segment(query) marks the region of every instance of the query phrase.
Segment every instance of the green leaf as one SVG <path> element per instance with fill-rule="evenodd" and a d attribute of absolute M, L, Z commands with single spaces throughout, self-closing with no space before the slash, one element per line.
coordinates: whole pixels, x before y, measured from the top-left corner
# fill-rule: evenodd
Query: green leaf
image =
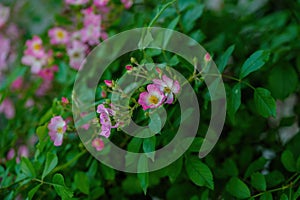
<path fill-rule="evenodd" d="M 280 185 L 285 179 L 283 175 L 280 171 L 275 170 L 271 172 L 265 176 L 267 184 L 268 187 L 270 188 Z"/>
<path fill-rule="evenodd" d="M 218 68 L 221 74 L 223 72 L 227 64 L 229 59 L 235 48 L 235 45 L 231 45 L 225 52 L 221 57 L 220 60 L 218 64 Z"/>
<path fill-rule="evenodd" d="M 267 162 L 267 160 L 265 158 L 261 157 L 260 158 L 250 164 L 250 165 L 247 169 L 245 173 L 245 178 L 247 178 L 253 174 L 253 173 L 263 169 L 265 165 Z"/>
<path fill-rule="evenodd" d="M 260 114 L 264 117 L 266 117 L 266 118 L 271 116 L 276 117 L 276 105 L 275 101 L 268 90 L 263 88 L 256 88 L 254 94 L 254 100 L 258 113 Z"/>
<path fill-rule="evenodd" d="M 288 171 L 292 172 L 296 172 L 296 164 L 294 156 L 291 151 L 287 150 L 286 150 L 282 153 L 281 157 L 281 161 L 284 166 Z"/>
<path fill-rule="evenodd" d="M 273 197 L 271 193 L 269 192 L 267 192 L 263 194 L 260 198 L 260 200 L 273 200 Z"/>
<path fill-rule="evenodd" d="M 294 194 L 293 193 L 293 198 L 291 199 L 296 200 L 300 197 L 300 185 Z"/>
<path fill-rule="evenodd" d="M 287 195 L 286 194 L 282 194 L 280 197 L 280 200 L 289 200 Z"/>
<path fill-rule="evenodd" d="M 232 120 L 234 118 L 235 114 L 239 108 L 241 104 L 241 85 L 242 84 L 238 83 L 232 89 L 229 94 L 229 97 L 227 103 L 228 109 L 227 107 L 228 113 Z"/>
<path fill-rule="evenodd" d="M 122 181 L 122 188 L 124 192 L 125 193 L 130 195 L 135 194 L 141 194 L 139 193 L 143 192 L 142 188 L 141 188 L 139 180 L 138 181 L 137 177 L 133 176 L 127 176 L 125 180 Z"/>
<path fill-rule="evenodd" d="M 143 173 L 138 173 L 137 176 L 141 186 L 143 190 L 145 195 L 146 195 L 148 186 L 149 184 L 149 173 L 147 172 Z M 147 171 L 148 167 L 148 158 L 146 156 L 142 155 L 139 160 L 138 163 L 138 172 L 145 171 Z"/>
<path fill-rule="evenodd" d="M 43 179 L 56 167 L 58 163 L 58 159 L 56 155 L 57 154 L 55 154 L 48 152 L 47 155 L 46 162 L 42 175 L 42 179 Z"/>
<path fill-rule="evenodd" d="M 70 189 L 65 186 L 64 178 L 63 175 L 59 174 L 55 174 L 53 177 L 52 182 L 53 180 L 54 188 L 57 193 L 62 199 L 63 200 L 71 199 L 73 197 L 73 193 Z"/>
<path fill-rule="evenodd" d="M 28 199 L 31 200 L 35 194 L 39 189 L 42 184 L 40 184 L 36 186 L 28 192 Z"/>
<path fill-rule="evenodd" d="M 297 173 L 298 172 L 300 172 L 300 155 L 297 159 L 296 164 Z"/>
<path fill-rule="evenodd" d="M 162 122 L 160 116 L 157 112 L 152 113 L 150 115 L 150 119 L 151 119 L 149 124 L 149 128 L 155 133 L 159 133 L 161 130 L 162 126 Z"/>
<path fill-rule="evenodd" d="M 171 164 L 164 168 L 162 170 L 163 175 L 164 175 L 168 176 L 171 183 L 174 183 L 177 178 L 180 174 L 182 170 L 183 162 L 183 160 L 181 156 L 180 158 Z"/>
<path fill-rule="evenodd" d="M 251 196 L 250 191 L 247 185 L 242 181 L 238 178 L 236 177 L 232 177 L 229 182 L 228 182 L 226 186 L 226 190 L 233 196 L 242 199 L 249 198 Z"/>
<path fill-rule="evenodd" d="M 155 136 L 151 136 L 153 137 L 146 138 L 144 139 L 143 144 L 143 149 L 148 158 L 150 158 L 153 162 L 154 160 L 155 154 L 156 138 Z"/>
<path fill-rule="evenodd" d="M 75 175 L 74 179 L 76 187 L 83 193 L 85 194 L 89 194 L 90 187 L 89 184 L 89 180 L 87 176 L 84 172 L 77 172 Z"/>
<path fill-rule="evenodd" d="M 200 4 L 198 4 L 194 6 L 185 13 L 182 19 L 183 23 L 183 27 L 187 33 L 188 32 L 194 27 L 194 25 L 196 20 L 201 17 L 202 14 L 204 9 L 204 5 Z"/>
<path fill-rule="evenodd" d="M 263 175 L 260 173 L 257 172 L 251 175 L 251 185 L 256 189 L 261 191 L 265 191 L 266 189 L 266 181 L 264 175 Z"/>
<path fill-rule="evenodd" d="M 284 64 L 280 64 L 280 66 L 276 66 L 270 73 L 268 81 L 270 90 L 272 94 L 275 98 L 284 99 L 287 97 L 296 90 L 298 83 L 298 78 L 297 73 L 291 65 L 283 63 Z"/>
<path fill-rule="evenodd" d="M 43 152 L 45 146 L 46 146 L 48 138 L 48 131 L 47 124 L 46 124 L 42 126 L 39 126 L 36 131 L 37 135 L 39 139 L 39 144 L 38 142 L 37 147 L 40 151 L 41 152 Z M 52 108 L 51 110 L 51 115 L 52 113 Z"/>
<path fill-rule="evenodd" d="M 101 166 L 102 175 L 103 175 L 105 180 L 114 180 L 115 178 L 115 170 L 103 164 L 99 165 Z"/>
<path fill-rule="evenodd" d="M 185 164 L 186 170 L 189 177 L 196 185 L 201 186 L 205 186 L 213 190 L 214 188 L 213 176 L 210 169 L 209 168 L 206 164 L 202 163 L 198 157 L 188 157 Z"/>
<path fill-rule="evenodd" d="M 36 177 L 36 173 L 34 168 L 32 164 L 29 160 L 28 158 L 24 157 L 22 157 L 21 160 L 21 169 L 23 173 L 27 176 L 32 178 Z"/>
<path fill-rule="evenodd" d="M 242 67 L 240 74 L 240 79 L 244 78 L 245 77 L 251 73 L 259 69 L 268 61 L 269 57 L 269 52 L 263 50 L 259 50 L 252 54 L 245 62 Z"/>

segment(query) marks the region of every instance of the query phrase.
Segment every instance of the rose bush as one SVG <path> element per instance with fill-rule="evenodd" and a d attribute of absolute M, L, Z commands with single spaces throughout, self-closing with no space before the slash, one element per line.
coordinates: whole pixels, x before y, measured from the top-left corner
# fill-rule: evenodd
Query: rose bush
<path fill-rule="evenodd" d="M 192 199 L 298 199 L 300 195 L 300 151 L 297 145 L 300 141 L 299 132 L 299 107 L 300 37 L 299 21 L 300 1 L 288 0 L 284 1 L 212 0 L 200 1 L 196 0 L 152 1 L 128 0 L 64 0 L 29 1 L 5 0 L 0 2 L 0 156 L 0 199 Z M 194 67 L 180 56 L 164 50 L 152 49 L 142 49 L 125 54 L 112 63 L 102 76 L 94 95 L 97 101 L 90 108 L 96 114 L 96 118 L 86 113 L 79 113 L 80 118 L 74 118 L 72 105 L 80 106 L 73 89 L 77 73 L 81 71 L 81 66 L 88 62 L 84 60 L 94 48 L 104 40 L 122 31 L 145 26 L 158 26 L 182 32 L 201 44 L 208 52 L 200 60 L 194 59 Z M 175 136 L 181 122 L 191 114 L 189 110 L 181 113 L 178 98 L 183 94 L 186 83 L 190 85 L 198 96 L 201 118 L 196 136 L 184 155 L 168 166 L 153 172 L 133 174 L 117 171 L 96 160 L 86 149 L 77 133 L 78 129 L 89 130 L 96 127 L 89 139 L 93 150 L 104 155 L 110 151 L 107 145 L 108 140 L 126 151 L 146 154 L 148 160 L 155 161 L 155 151 L 170 143 Z M 212 64 L 214 59 L 225 85 L 227 101 L 226 121 L 220 139 L 212 151 L 201 160 L 198 155 L 210 122 L 211 114 L 211 90 L 207 90 L 205 70 Z M 121 75 L 144 79 L 143 84 L 130 95 L 128 106 L 118 105 L 111 99 L 115 95 L 125 98 L 128 93 L 121 85 Z M 121 130 L 130 124 L 131 119 L 139 125 L 148 125 L 155 135 L 148 138 L 131 137 Z M 161 108 L 165 108 L 168 117 L 163 128 L 161 118 L 154 118 Z M 185 77 L 184 82 L 173 72 L 174 68 Z M 195 70 L 198 65 L 203 66 L 203 71 Z M 112 54 L 118 50 L 113 48 L 108 50 Z M 119 158 L 121 163 L 126 158 Z M 152 66 L 147 63 L 158 63 Z"/>

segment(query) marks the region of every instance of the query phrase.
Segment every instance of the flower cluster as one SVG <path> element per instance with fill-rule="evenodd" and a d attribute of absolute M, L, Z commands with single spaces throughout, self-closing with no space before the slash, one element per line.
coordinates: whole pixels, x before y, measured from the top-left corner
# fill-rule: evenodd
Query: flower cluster
<path fill-rule="evenodd" d="M 138 103 L 142 106 L 144 110 L 146 110 L 150 108 L 156 108 L 163 104 L 164 103 L 168 104 L 172 104 L 174 100 L 174 94 L 178 94 L 180 90 L 180 85 L 178 81 L 177 80 L 173 80 L 168 77 L 164 75 L 163 74 L 162 79 L 153 79 L 153 84 L 149 84 L 147 87 L 147 91 L 141 93 L 139 97 Z"/>
<path fill-rule="evenodd" d="M 99 113 L 101 129 L 101 131 L 99 135 L 105 137 L 105 138 L 109 138 L 111 134 L 111 129 L 116 128 L 118 128 L 121 123 L 117 121 L 114 125 L 112 125 L 113 123 L 111 119 L 112 118 L 114 119 L 116 113 L 115 112 L 112 108 L 109 108 L 104 105 L 106 104 L 99 104 L 97 108 L 97 113 Z M 92 145 L 97 151 L 101 151 L 104 147 L 104 143 L 102 139 L 100 138 L 95 138 L 92 143 Z M 112 105 L 111 107 L 113 107 Z"/>

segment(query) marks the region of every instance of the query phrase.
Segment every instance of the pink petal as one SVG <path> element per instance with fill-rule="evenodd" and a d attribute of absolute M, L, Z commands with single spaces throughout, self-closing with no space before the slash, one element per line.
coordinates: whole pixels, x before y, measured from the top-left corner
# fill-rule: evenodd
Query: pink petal
<path fill-rule="evenodd" d="M 63 134 L 56 134 L 56 137 L 54 141 L 54 145 L 57 146 L 61 146 L 63 141 Z"/>
<path fill-rule="evenodd" d="M 178 81 L 176 79 L 176 82 L 175 80 L 172 88 L 172 92 L 176 94 L 179 93 L 180 89 L 180 85 Z"/>
<path fill-rule="evenodd" d="M 172 88 L 173 84 L 173 80 L 168 77 L 165 75 L 163 75 L 162 78 L 165 84 L 170 88 Z"/>
<path fill-rule="evenodd" d="M 174 103 L 173 102 L 174 97 L 172 93 L 170 93 L 167 97 L 166 101 L 165 102 L 165 103 L 170 104 Z"/>

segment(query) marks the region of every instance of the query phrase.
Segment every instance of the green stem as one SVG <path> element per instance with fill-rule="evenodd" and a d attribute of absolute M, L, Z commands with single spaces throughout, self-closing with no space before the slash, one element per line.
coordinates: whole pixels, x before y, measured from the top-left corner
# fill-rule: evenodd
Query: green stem
<path fill-rule="evenodd" d="M 87 153 L 87 150 L 85 150 L 83 151 L 75 156 L 75 157 L 68 162 L 55 168 L 51 173 L 52 174 L 56 172 L 60 171 L 70 166 L 73 162 L 77 160 L 86 153 Z"/>
<path fill-rule="evenodd" d="M 167 8 L 175 2 L 177 1 L 175 0 L 172 1 L 164 5 L 162 8 L 156 15 L 150 23 L 148 27 L 149 28 L 153 26 L 153 25 L 157 20 L 160 16 L 166 9 Z"/>
<path fill-rule="evenodd" d="M 281 191 L 283 191 L 287 189 L 290 189 L 290 197 L 291 195 L 291 190 L 295 183 L 296 184 L 299 180 L 300 178 L 300 174 L 296 179 L 288 184 L 283 186 L 279 188 L 277 188 L 270 190 L 259 193 L 251 197 L 254 198 L 258 197 L 266 193 L 267 192 L 271 193 Z M 292 180 L 295 176 L 295 173 L 294 175 L 288 180 Z"/>

